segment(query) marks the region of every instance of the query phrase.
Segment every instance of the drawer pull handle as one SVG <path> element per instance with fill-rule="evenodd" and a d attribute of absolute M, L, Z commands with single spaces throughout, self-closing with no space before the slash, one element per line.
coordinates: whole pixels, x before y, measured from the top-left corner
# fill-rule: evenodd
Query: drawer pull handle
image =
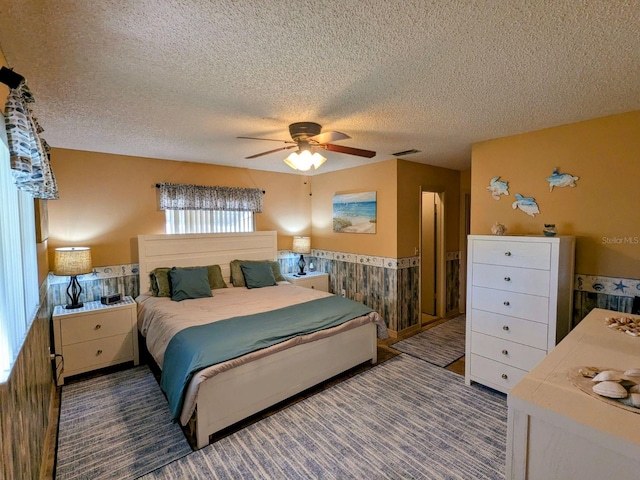
<path fill-rule="evenodd" d="M 502 303 L 506 306 L 509 306 L 510 304 L 510 302 L 509 301 L 505 301 Z"/>
<path fill-rule="evenodd" d="M 506 380 L 508 377 L 508 375 L 506 374 L 502 374 L 501 377 L 502 379 Z"/>
<path fill-rule="evenodd" d="M 506 282 L 510 282 L 511 280 L 511 278 L 507 276 L 508 277 L 504 277 L 504 279 Z"/>
<path fill-rule="evenodd" d="M 505 349 L 500 352 L 504 355 L 508 355 L 508 351 Z"/>
<path fill-rule="evenodd" d="M 97 349 L 96 356 L 100 356 L 103 352 L 100 348 L 98 351 Z"/>
<path fill-rule="evenodd" d="M 501 328 L 505 331 L 509 331 L 509 326 L 507 325 L 505 325 Z"/>
<path fill-rule="evenodd" d="M 94 328 L 94 330 L 99 330 L 101 328 L 101 324 L 96 324 Z"/>
<path fill-rule="evenodd" d="M 505 256 L 511 256 L 511 252 L 507 251 L 506 253 L 505 251 Z"/>

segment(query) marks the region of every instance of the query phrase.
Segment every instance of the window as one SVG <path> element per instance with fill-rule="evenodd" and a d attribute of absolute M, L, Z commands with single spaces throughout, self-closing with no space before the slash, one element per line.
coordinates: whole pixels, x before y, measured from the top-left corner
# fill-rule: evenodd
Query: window
<path fill-rule="evenodd" d="M 201 233 L 250 232 L 255 231 L 255 213 L 262 212 L 264 190 L 249 188 L 188 185 L 164 183 L 158 184 L 160 209 L 165 211 L 165 232 L 170 234 Z"/>
<path fill-rule="evenodd" d="M 0 384 L 7 380 L 13 365 L 37 312 L 39 296 L 35 234 L 35 220 L 33 196 L 27 192 L 18 190 L 14 182 L 10 166 L 6 134 L 3 127 L 0 131 Z"/>
<path fill-rule="evenodd" d="M 255 230 L 255 222 L 253 212 L 247 211 L 225 211 L 203 210 L 165 210 L 165 216 L 166 220 L 165 231 L 168 234 L 205 233 L 246 232 L 251 232 Z"/>

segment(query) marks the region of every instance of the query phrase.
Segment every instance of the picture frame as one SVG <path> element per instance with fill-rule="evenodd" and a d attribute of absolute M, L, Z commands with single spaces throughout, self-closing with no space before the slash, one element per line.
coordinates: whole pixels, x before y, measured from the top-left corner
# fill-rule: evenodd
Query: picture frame
<path fill-rule="evenodd" d="M 333 231 L 337 233 L 375 234 L 377 226 L 377 193 L 374 191 L 357 193 L 337 194 L 333 195 Z"/>

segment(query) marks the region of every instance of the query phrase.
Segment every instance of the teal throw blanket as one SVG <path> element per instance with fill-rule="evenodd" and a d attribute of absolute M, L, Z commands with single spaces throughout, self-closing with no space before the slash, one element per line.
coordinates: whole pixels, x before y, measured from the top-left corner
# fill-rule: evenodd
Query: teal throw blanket
<path fill-rule="evenodd" d="M 187 385 L 196 371 L 284 341 L 294 337 L 311 333 L 336 326 L 373 311 L 364 305 L 338 296 L 331 296 L 267 312 L 227 319 L 203 325 L 189 327 L 179 332 L 170 340 L 165 353 L 161 378 L 161 388 L 166 393 L 173 419 L 179 418 Z"/>

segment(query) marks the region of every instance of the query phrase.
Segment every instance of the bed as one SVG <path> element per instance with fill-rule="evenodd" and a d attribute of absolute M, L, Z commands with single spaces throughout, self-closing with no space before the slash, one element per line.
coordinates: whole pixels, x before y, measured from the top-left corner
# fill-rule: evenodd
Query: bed
<path fill-rule="evenodd" d="M 166 235 L 142 235 L 138 237 L 140 294 L 136 299 L 138 303 L 138 326 L 150 354 L 165 374 L 171 370 L 175 362 L 164 364 L 166 351 L 173 338 L 188 331 L 188 327 L 208 328 L 209 324 L 239 316 L 253 322 L 258 314 L 276 316 L 288 310 L 302 320 L 308 315 L 301 314 L 306 303 L 317 305 L 345 300 L 326 293 L 281 282 L 274 286 L 251 289 L 230 286 L 232 260 L 277 260 L 277 232 L 245 233 Z M 386 338 L 386 327 L 376 312 L 371 311 L 321 330 L 308 330 L 259 349 L 215 364 L 197 371 L 190 377 L 175 418 L 183 425 L 191 424 L 197 449 L 207 445 L 211 435 L 302 391 L 362 363 L 377 361 L 377 337 Z M 149 273 L 160 267 L 186 267 L 218 264 L 228 288 L 212 289 L 213 297 L 176 302 L 150 294 Z M 168 394 L 170 406 L 176 408 Z"/>

